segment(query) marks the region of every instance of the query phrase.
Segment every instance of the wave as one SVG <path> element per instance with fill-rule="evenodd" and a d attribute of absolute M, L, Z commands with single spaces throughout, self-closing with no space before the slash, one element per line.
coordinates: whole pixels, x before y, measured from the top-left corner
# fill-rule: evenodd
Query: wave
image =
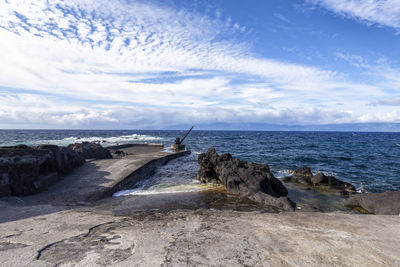
<path fill-rule="evenodd" d="M 95 142 L 102 144 L 103 146 L 107 146 L 123 144 L 130 143 L 139 143 L 155 142 L 163 140 L 165 138 L 148 135 L 133 134 L 131 135 L 126 135 L 110 137 L 101 137 L 97 136 L 87 137 L 80 137 L 72 136 L 61 139 L 57 139 L 49 140 L 51 139 L 40 140 L 36 141 L 40 144 L 54 144 L 62 146 L 65 146 L 72 143 Z"/>
<path fill-rule="evenodd" d="M 276 178 L 281 179 L 285 177 L 291 176 L 293 173 L 294 169 L 280 169 L 282 170 L 272 171 L 273 173 Z M 327 176 L 332 176 L 337 177 L 337 173 L 336 172 L 328 171 L 321 171 L 317 169 L 318 170 L 312 170 L 312 174 L 314 175 L 321 172 L 322 173 Z"/>
<path fill-rule="evenodd" d="M 291 172 L 294 170 L 286 169 L 282 169 L 284 170 L 272 171 L 275 177 L 279 179 L 281 179 L 285 177 L 291 176 Z"/>

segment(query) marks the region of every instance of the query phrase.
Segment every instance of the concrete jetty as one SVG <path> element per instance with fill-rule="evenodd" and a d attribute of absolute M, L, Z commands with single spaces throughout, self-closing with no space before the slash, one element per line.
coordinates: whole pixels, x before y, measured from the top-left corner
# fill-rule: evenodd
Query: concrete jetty
<path fill-rule="evenodd" d="M 82 166 L 76 169 L 71 173 L 64 176 L 59 182 L 40 193 L 24 197 L 10 197 L 0 198 L 0 204 L 7 206 L 0 210 L 0 222 L 21 218 L 28 214 L 32 215 L 43 214 L 57 210 L 62 210 L 67 207 L 80 206 L 90 206 L 96 201 L 109 196 L 120 190 L 129 188 L 142 179 L 151 176 L 157 167 L 162 165 L 172 159 L 186 155 L 191 152 L 187 151 L 169 152 L 164 150 L 164 146 L 157 144 L 129 144 L 117 146 L 109 147 L 111 151 L 116 150 L 124 152 L 124 156 L 120 158 L 93 160 L 89 160 Z M 17 205 L 15 209 L 11 207 Z"/>

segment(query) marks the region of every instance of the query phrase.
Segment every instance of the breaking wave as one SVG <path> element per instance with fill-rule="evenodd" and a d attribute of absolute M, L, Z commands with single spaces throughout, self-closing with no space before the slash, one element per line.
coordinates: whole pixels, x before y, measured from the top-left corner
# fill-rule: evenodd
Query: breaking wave
<path fill-rule="evenodd" d="M 129 135 L 125 135 L 110 137 L 100 137 L 96 136 L 88 137 L 80 137 L 72 136 L 61 139 L 51 140 L 40 140 L 36 142 L 43 144 L 54 144 L 62 146 L 65 146 L 72 143 L 93 142 L 99 143 L 103 146 L 107 146 L 124 144 L 131 143 L 139 143 L 158 142 L 163 140 L 165 138 L 148 135 L 138 134 L 133 134 Z"/>

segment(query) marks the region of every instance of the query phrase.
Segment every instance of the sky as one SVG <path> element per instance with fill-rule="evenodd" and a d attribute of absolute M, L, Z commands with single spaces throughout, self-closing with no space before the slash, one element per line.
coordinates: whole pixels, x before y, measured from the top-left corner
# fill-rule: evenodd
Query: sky
<path fill-rule="evenodd" d="M 0 128 L 123 129 L 168 129 L 197 125 L 217 130 L 220 125 L 241 125 L 250 130 L 261 125 L 310 125 L 377 124 L 400 123 L 400 0 L 208 0 L 181 1 L 177 0 L 155 1 L 113 0 L 0 0 Z"/>

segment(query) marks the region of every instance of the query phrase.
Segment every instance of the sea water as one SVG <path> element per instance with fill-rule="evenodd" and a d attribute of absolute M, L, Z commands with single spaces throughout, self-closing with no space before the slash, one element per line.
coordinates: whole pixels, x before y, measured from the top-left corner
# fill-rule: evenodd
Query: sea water
<path fill-rule="evenodd" d="M 184 142 L 192 152 L 190 156 L 173 160 L 167 165 L 158 169 L 152 177 L 138 184 L 130 190 L 119 194 L 141 194 L 170 193 L 184 191 L 207 190 L 209 185 L 200 185 L 196 179 L 196 174 L 198 167 L 196 160 L 199 153 L 204 152 L 211 147 L 215 147 L 218 153 L 230 153 L 235 157 L 254 162 L 267 164 L 276 177 L 282 177 L 288 175 L 288 171 L 304 166 L 310 167 L 314 173 L 319 172 L 335 176 L 340 179 L 354 184 L 358 190 L 365 190 L 371 192 L 381 192 L 389 190 L 400 190 L 400 133 L 337 132 L 283 132 L 243 131 L 192 131 Z M 104 146 L 129 143 L 162 143 L 169 146 L 177 136 L 181 137 L 186 133 L 182 131 L 122 130 L 0 130 L 0 146 L 7 146 L 19 144 L 35 145 L 42 144 L 48 144 L 67 145 L 71 143 L 86 141 L 93 141 L 98 142 Z"/>

